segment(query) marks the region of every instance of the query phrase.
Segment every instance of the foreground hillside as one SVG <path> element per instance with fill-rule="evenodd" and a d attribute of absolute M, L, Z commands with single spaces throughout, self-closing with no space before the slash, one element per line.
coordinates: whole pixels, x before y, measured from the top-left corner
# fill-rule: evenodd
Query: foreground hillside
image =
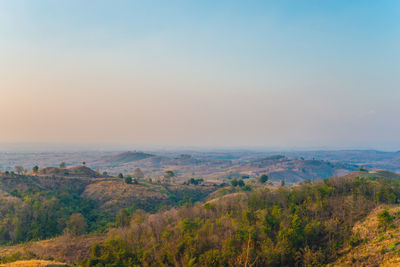
<path fill-rule="evenodd" d="M 187 202 L 194 202 L 205 198 L 218 187 L 212 185 L 200 186 L 164 183 L 154 183 L 141 179 L 128 183 L 123 178 L 103 177 L 86 167 L 79 166 L 64 169 L 54 168 L 45 168 L 38 170 L 33 175 L 20 175 L 13 173 L 0 173 L 0 245 L 13 244 L 34 240 L 49 238 L 68 232 L 79 234 L 104 231 L 113 224 L 118 213 L 124 211 L 130 213 L 138 209 L 150 212 L 155 212 L 159 210 L 181 205 Z M 64 175 L 67 169 L 68 174 Z"/>
<path fill-rule="evenodd" d="M 89 265 L 104 265 L 114 262 L 121 266 L 132 264 L 190 266 L 250 266 L 316 266 L 335 261 L 341 251 L 354 239 L 352 230 L 356 223 L 362 220 L 376 207 L 384 203 L 397 203 L 400 197 L 400 185 L 396 174 L 384 172 L 369 173 L 365 172 L 358 172 L 341 178 L 335 177 L 320 182 L 303 184 L 292 188 L 281 187 L 276 190 L 266 189 L 251 193 L 225 196 L 219 200 L 192 207 L 176 209 L 153 215 L 134 215 L 129 226 L 113 230 L 106 242 L 95 247 L 88 262 Z M 124 251 L 125 257 L 119 257 L 112 251 Z"/>
<path fill-rule="evenodd" d="M 398 246 L 400 242 L 397 229 L 399 223 L 400 175 L 385 171 L 360 171 L 341 177 L 335 177 L 315 182 L 307 182 L 291 187 L 273 187 L 267 186 L 251 191 L 243 191 L 225 195 L 204 203 L 198 203 L 151 214 L 138 210 L 118 220 L 117 227 L 111 227 L 103 237 L 95 242 L 90 250 L 87 245 L 75 249 L 82 252 L 79 263 L 88 266 L 282 266 L 319 266 L 329 264 L 333 266 L 350 266 L 354 265 L 375 266 L 380 262 L 397 265 L 398 259 Z M 33 253 L 34 248 L 40 247 L 40 241 L 21 252 L 20 257 L 45 259 L 50 257 L 63 262 L 73 261 L 67 254 L 48 249 L 40 249 Z M 14 246 L 0 252 L 7 255 L 3 261 L 9 261 L 11 254 L 21 250 Z M 48 246 L 54 248 L 60 241 L 49 241 Z M 380 215 L 384 207 L 390 207 L 386 214 Z"/>
<path fill-rule="evenodd" d="M 349 245 L 339 252 L 339 258 L 329 266 L 377 266 L 400 266 L 400 205 L 383 205 L 376 208 L 365 218 L 356 223 L 352 229 L 353 237 Z M 387 224 L 380 219 L 380 214 L 384 214 L 386 210 L 391 218 Z"/>

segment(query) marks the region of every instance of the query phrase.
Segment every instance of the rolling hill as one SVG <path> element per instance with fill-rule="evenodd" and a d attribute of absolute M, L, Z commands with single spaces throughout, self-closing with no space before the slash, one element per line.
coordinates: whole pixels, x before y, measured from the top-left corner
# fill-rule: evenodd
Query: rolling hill
<path fill-rule="evenodd" d="M 301 182 L 307 179 L 326 178 L 335 175 L 343 175 L 351 171 L 358 170 L 358 166 L 338 162 L 332 163 L 328 161 L 318 160 L 305 160 L 297 158 L 290 158 L 280 155 L 273 155 L 260 158 L 238 161 L 210 158 L 195 158 L 190 155 L 185 154 L 174 156 L 154 156 L 142 158 L 135 156 L 133 161 L 125 161 L 121 162 L 120 160 L 110 161 L 111 157 L 119 159 L 127 153 L 122 153 L 107 158 L 107 161 L 99 161 L 92 163 L 96 166 L 102 166 L 112 173 L 132 173 L 134 169 L 139 168 L 144 172 L 145 176 L 154 179 L 158 179 L 163 176 L 165 171 L 170 170 L 174 171 L 176 175 L 176 179 L 181 182 L 186 180 L 190 177 L 196 177 L 215 182 L 228 182 L 233 178 L 240 178 L 243 176 L 251 178 L 257 178 L 260 174 L 265 174 L 269 175 L 272 181 L 277 181 L 284 180 L 291 183 Z"/>
<path fill-rule="evenodd" d="M 126 152 L 110 156 L 107 156 L 102 159 L 112 164 L 124 163 L 129 162 L 133 162 L 149 158 L 154 157 L 154 155 L 146 153 L 140 152 L 133 152 L 127 151 L 129 152 Z"/>
<path fill-rule="evenodd" d="M 130 212 L 139 209 L 149 212 L 154 212 L 174 206 L 195 202 L 205 198 L 219 187 L 212 185 L 197 186 L 191 185 L 163 183 L 153 183 L 142 179 L 133 183 L 126 183 L 122 178 L 108 177 L 98 177 L 98 173 L 86 167 L 78 166 L 65 169 L 53 168 L 43 168 L 33 175 L 20 175 L 13 173 L 0 173 L 0 244 L 16 243 L 39 239 L 47 238 L 62 234 L 66 229 L 70 229 L 69 222 L 74 216 L 80 220 L 84 232 L 92 232 L 104 230 L 107 224 L 114 222 L 115 218 L 119 211 L 126 209 Z M 68 175 L 64 173 L 67 169 L 69 171 Z"/>
<path fill-rule="evenodd" d="M 0 247 L 0 260 L 4 261 L 52 258 L 60 262 L 75 263 L 79 261 L 87 266 L 105 266 L 110 263 L 120 266 L 144 265 L 217 266 L 245 266 L 250 263 L 255 266 L 376 266 L 380 264 L 387 266 L 396 266 L 400 261 L 400 237 L 398 231 L 400 224 L 400 175 L 384 170 L 352 172 L 346 175 L 313 182 L 308 180 L 290 187 L 257 184 L 252 184 L 252 190 L 243 190 L 228 186 L 218 190 L 227 192 L 223 194 L 214 194 L 212 199 L 208 198 L 206 202 L 193 204 L 152 213 L 137 210 L 127 217 L 128 221 L 113 225 L 104 234 L 72 236 L 68 234 L 52 239 L 21 245 Z M 119 183 L 118 189 L 110 189 L 118 194 L 123 193 L 126 188 L 121 191 Z M 282 156 L 267 160 L 285 160 Z M 99 178 L 100 183 L 110 180 Z M 386 209 L 388 215 L 380 216 Z M 107 184 L 99 188 L 109 188 Z M 99 196 L 106 193 L 100 190 Z"/>

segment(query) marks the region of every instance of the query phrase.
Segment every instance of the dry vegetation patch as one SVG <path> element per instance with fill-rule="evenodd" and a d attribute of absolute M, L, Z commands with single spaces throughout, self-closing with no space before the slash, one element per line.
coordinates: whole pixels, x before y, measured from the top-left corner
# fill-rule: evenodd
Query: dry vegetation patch
<path fill-rule="evenodd" d="M 19 254 L 21 258 L 31 258 L 49 260 L 56 260 L 61 262 L 74 263 L 85 259 L 89 256 L 91 248 L 95 243 L 103 242 L 106 238 L 102 235 L 88 235 L 78 236 L 64 235 L 59 237 L 41 241 L 27 243 L 14 246 L 0 247 L 0 255 L 5 256 L 9 256 Z M 20 265 L 23 266 L 38 266 L 36 265 Z M 8 266 L 21 266 L 19 265 L 5 265 Z M 42 265 L 45 266 L 54 266 L 52 265 Z"/>
<path fill-rule="evenodd" d="M 400 206 L 396 205 L 386 206 L 387 205 L 382 205 L 373 210 L 365 219 L 357 223 L 353 228 L 353 235 L 356 241 L 360 242 L 352 246 L 350 245 L 341 251 L 342 256 L 329 266 L 400 266 Z M 378 218 L 378 213 L 387 208 L 389 213 L 395 217 L 394 221 L 392 226 L 385 230 L 379 227 Z"/>
<path fill-rule="evenodd" d="M 27 260 L 23 261 L 18 261 L 11 263 L 4 264 L 0 264 L 0 267 L 34 267 L 38 266 L 49 267 L 59 267 L 64 266 L 62 267 L 68 266 L 67 264 L 53 261 L 37 260 Z"/>
<path fill-rule="evenodd" d="M 116 179 L 105 179 L 96 183 L 91 184 L 87 186 L 81 196 L 88 198 L 93 199 L 99 202 L 104 209 L 119 209 L 123 207 L 127 207 L 138 202 L 143 201 L 159 201 L 167 199 L 169 196 L 162 192 L 160 186 L 149 186 L 145 184 L 141 183 L 137 184 L 127 184 L 121 179 L 114 178 Z"/>

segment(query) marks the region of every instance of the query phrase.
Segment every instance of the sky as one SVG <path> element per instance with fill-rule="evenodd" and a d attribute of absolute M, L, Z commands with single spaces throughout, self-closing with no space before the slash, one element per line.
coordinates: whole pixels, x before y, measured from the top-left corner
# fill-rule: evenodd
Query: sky
<path fill-rule="evenodd" d="M 222 147 L 306 149 L 319 148 L 372 148 L 386 150 L 400 150 L 400 0 L 355 0 L 201 1 L 150 1 L 2 0 L 0 6 L 0 143 L 5 144 L 112 145 L 139 147 Z"/>

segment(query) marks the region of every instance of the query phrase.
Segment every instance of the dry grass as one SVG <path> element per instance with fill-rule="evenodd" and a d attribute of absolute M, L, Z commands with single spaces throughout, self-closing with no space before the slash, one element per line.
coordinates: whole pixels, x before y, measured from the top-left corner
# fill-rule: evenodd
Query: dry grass
<path fill-rule="evenodd" d="M 100 203 L 103 209 L 112 210 L 117 210 L 122 207 L 128 207 L 135 202 L 140 201 L 161 201 L 167 199 L 168 195 L 160 191 L 160 186 L 155 185 L 149 186 L 145 184 L 141 183 L 137 184 L 127 184 L 121 179 L 114 179 L 105 179 L 95 183 L 88 185 L 82 195 L 84 197 L 96 200 Z"/>
<path fill-rule="evenodd" d="M 89 256 L 91 248 L 95 243 L 103 242 L 105 240 L 105 236 L 101 235 L 92 235 L 76 236 L 64 235 L 59 237 L 41 241 L 33 242 L 29 242 L 24 244 L 5 247 L 0 247 L 0 255 L 5 256 L 9 256 L 18 253 L 23 257 L 42 259 L 47 260 L 52 259 L 62 262 L 73 263 L 85 259 Z"/>
<path fill-rule="evenodd" d="M 68 266 L 67 264 L 53 261 L 37 260 L 28 260 L 24 261 L 18 261 L 11 263 L 4 264 L 0 264 L 0 267 L 33 267 L 37 266 L 52 267 L 58 267 L 62 266 L 63 267 Z"/>
<path fill-rule="evenodd" d="M 390 206 L 380 206 L 372 211 L 366 219 L 359 222 L 353 227 L 353 233 L 359 233 L 360 237 L 362 240 L 361 244 L 353 247 L 349 246 L 341 251 L 342 256 L 332 264 L 327 266 L 400 266 L 400 220 L 399 216 L 400 212 L 400 206 L 396 205 Z M 385 208 L 388 208 L 391 214 L 397 214 L 393 227 L 384 231 L 378 227 L 377 214 Z"/>
<path fill-rule="evenodd" d="M 87 186 L 82 194 L 82 197 L 93 199 L 101 205 L 101 209 L 114 213 L 118 212 L 122 208 L 126 208 L 134 205 L 140 209 L 149 210 L 153 210 L 158 205 L 162 204 L 167 205 L 171 205 L 175 204 L 172 196 L 180 198 L 184 195 L 190 195 L 196 200 L 201 199 L 217 189 L 217 187 L 211 186 L 197 186 L 177 184 L 160 184 L 141 181 L 137 184 L 126 184 L 123 179 L 115 178 L 99 178 L 93 183 Z"/>

